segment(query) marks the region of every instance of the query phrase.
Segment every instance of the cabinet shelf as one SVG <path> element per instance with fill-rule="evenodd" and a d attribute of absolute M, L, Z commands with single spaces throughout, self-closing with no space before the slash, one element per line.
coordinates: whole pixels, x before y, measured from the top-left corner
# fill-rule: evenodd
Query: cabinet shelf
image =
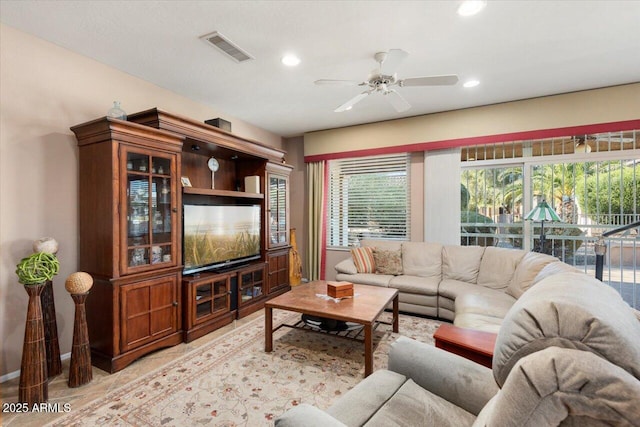
<path fill-rule="evenodd" d="M 236 198 L 257 199 L 264 199 L 264 195 L 260 193 L 251 193 L 236 191 L 225 190 L 209 189 L 196 188 L 192 187 L 184 187 L 182 191 L 186 194 L 205 195 L 213 196 L 232 197 Z"/>

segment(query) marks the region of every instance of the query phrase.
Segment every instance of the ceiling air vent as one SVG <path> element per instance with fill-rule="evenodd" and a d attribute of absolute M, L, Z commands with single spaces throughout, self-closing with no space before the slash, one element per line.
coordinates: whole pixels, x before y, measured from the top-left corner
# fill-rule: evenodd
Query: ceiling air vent
<path fill-rule="evenodd" d="M 249 60 L 254 59 L 251 55 L 244 51 L 239 48 L 235 45 L 227 38 L 218 32 L 217 31 L 206 35 L 199 38 L 220 50 L 227 55 L 232 59 L 237 62 L 243 62 Z"/>

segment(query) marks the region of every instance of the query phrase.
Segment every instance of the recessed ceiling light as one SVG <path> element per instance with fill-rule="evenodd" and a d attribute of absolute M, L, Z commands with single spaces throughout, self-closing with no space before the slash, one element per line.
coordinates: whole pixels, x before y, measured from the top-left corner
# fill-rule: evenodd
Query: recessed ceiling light
<path fill-rule="evenodd" d="M 481 83 L 477 80 L 468 80 L 470 81 L 466 81 L 463 85 L 463 87 L 468 88 L 472 88 L 477 86 Z"/>
<path fill-rule="evenodd" d="M 480 12 L 486 5 L 486 0 L 467 0 L 462 2 L 457 11 L 458 14 L 462 16 L 471 16 L 476 14 Z"/>
<path fill-rule="evenodd" d="M 284 65 L 292 67 L 295 66 L 299 65 L 301 61 L 298 57 L 292 54 L 288 54 L 283 57 L 281 61 Z"/>

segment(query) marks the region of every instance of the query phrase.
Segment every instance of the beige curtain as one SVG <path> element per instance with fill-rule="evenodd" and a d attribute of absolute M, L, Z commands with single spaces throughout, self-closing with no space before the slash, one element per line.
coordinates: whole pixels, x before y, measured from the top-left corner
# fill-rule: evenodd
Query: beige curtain
<path fill-rule="evenodd" d="M 325 205 L 324 200 L 325 188 L 325 173 L 326 161 L 306 163 L 308 204 L 308 234 L 305 264 L 306 270 L 310 280 L 317 280 L 324 277 L 323 266 L 323 252 L 325 240 L 324 213 Z"/>

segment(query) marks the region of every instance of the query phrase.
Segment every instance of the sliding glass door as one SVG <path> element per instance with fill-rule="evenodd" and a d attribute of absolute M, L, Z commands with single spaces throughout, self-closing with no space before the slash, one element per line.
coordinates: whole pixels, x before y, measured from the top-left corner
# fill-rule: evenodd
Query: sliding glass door
<path fill-rule="evenodd" d="M 595 242 L 602 233 L 617 227 L 640 220 L 640 151 L 636 131 L 591 135 L 584 139 L 573 137 L 490 145 L 463 149 L 461 181 L 461 245 L 497 246 L 542 251 L 576 267 L 591 275 L 595 275 Z M 621 235 L 609 239 L 604 271 L 603 280 L 617 290 L 630 305 L 640 308 L 640 288 L 637 268 L 640 264 L 640 242 L 636 228 Z M 543 224 L 525 220 L 527 213 L 543 200 L 555 210 L 561 222 L 544 222 L 545 245 L 539 248 Z"/>

